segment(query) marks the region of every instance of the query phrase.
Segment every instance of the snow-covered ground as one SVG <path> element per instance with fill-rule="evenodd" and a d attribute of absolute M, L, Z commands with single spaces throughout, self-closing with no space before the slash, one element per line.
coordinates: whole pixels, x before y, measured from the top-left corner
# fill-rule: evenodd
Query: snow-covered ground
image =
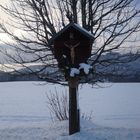
<path fill-rule="evenodd" d="M 50 112 L 47 106 L 47 102 L 46 93 L 55 91 L 55 87 L 59 91 L 58 94 L 65 90 L 62 86 L 58 85 L 53 85 L 49 84 L 45 85 L 39 85 L 39 82 L 12 82 L 10 83 L 0 83 L 0 140 L 140 140 L 140 83 L 129 83 L 107 84 L 102 86 L 105 88 L 97 88 L 99 89 L 92 88 L 88 85 L 80 86 L 79 91 L 80 104 L 80 108 L 82 113 L 90 114 L 92 110 L 93 119 L 90 121 L 81 120 L 81 132 L 71 136 L 68 136 L 68 121 L 60 122 L 51 122 Z"/>

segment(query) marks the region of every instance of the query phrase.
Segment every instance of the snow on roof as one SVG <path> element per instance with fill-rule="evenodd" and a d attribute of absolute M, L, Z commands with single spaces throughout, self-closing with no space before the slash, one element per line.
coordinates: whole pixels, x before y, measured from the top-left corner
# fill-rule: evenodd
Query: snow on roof
<path fill-rule="evenodd" d="M 50 39 L 49 44 L 52 44 L 53 41 L 68 29 L 68 28 L 72 27 L 80 32 L 87 37 L 92 40 L 94 39 L 94 35 L 85 29 L 83 28 L 79 25 L 75 23 L 71 23 L 66 26 L 56 34 Z"/>
<path fill-rule="evenodd" d="M 85 29 L 83 28 L 78 24 L 74 23 L 73 26 L 73 27 L 77 27 L 75 28 L 77 29 L 83 33 L 84 33 L 84 35 L 88 36 L 90 38 L 94 39 L 94 35 Z"/>

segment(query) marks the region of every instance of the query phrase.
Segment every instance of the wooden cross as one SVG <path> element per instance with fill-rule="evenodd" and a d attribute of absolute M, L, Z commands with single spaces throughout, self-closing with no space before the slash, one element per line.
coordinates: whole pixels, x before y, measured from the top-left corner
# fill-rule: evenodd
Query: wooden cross
<path fill-rule="evenodd" d="M 70 53 L 72 64 L 74 64 L 75 60 L 75 49 L 78 45 L 79 47 L 80 42 L 79 42 L 74 45 L 70 45 L 64 42 L 64 45 L 70 49 Z"/>

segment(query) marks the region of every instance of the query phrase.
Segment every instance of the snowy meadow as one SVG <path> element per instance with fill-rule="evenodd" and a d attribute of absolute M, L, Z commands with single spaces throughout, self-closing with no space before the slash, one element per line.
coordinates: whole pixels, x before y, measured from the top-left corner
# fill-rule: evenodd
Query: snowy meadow
<path fill-rule="evenodd" d="M 83 113 L 89 115 L 92 111 L 92 118 L 90 121 L 88 120 L 81 119 L 81 132 L 71 136 L 68 135 L 68 121 L 60 122 L 53 122 L 50 115 L 50 111 L 47 106 L 47 100 L 46 93 L 53 92 L 57 89 L 59 95 L 60 94 L 68 89 L 59 85 L 45 84 L 41 84 L 44 82 L 8 82 L 6 83 L 0 83 L 0 140 L 94 140 L 140 140 L 140 83 L 124 83 L 106 84 L 102 85 L 102 88 L 93 88 L 87 84 L 79 87 L 79 101 L 81 114 Z M 64 93 L 68 95 L 68 92 Z"/>

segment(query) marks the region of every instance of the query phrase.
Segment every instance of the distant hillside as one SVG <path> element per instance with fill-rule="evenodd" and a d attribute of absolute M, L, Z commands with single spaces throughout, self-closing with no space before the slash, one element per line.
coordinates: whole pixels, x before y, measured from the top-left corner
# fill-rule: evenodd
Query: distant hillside
<path fill-rule="evenodd" d="M 137 58 L 136 61 L 134 57 L 133 58 L 134 60 L 130 62 L 120 64 L 114 63 L 114 64 L 107 67 L 100 66 L 95 69 L 100 72 L 105 71 L 104 79 L 108 80 L 106 81 L 117 82 L 140 82 L 140 54 L 137 54 L 135 57 Z M 103 57 L 111 58 L 116 56 L 115 55 L 115 54 L 108 54 L 104 56 Z M 116 55 L 118 55 L 121 59 L 123 55 L 116 53 Z M 117 71 L 117 75 L 116 77 L 116 73 Z"/>
<path fill-rule="evenodd" d="M 138 55 L 137 56 L 138 59 L 137 59 L 134 61 L 128 63 L 118 64 L 117 63 L 107 67 L 100 66 L 96 67 L 96 71 L 101 72 L 105 71 L 105 74 L 102 76 L 95 77 L 101 80 L 112 82 L 140 82 L 140 54 Z M 22 74 L 22 75 L 14 71 L 12 73 L 0 71 L 0 82 L 11 81 L 37 81 L 44 80 L 39 78 L 34 74 L 30 74 L 32 70 L 32 72 L 36 71 L 40 71 L 40 68 L 41 70 L 43 66 L 39 65 L 33 65 L 28 68 L 30 69 L 24 68 L 19 69 L 19 72 L 24 74 Z M 55 77 L 60 76 L 61 73 L 59 72 L 56 73 L 55 71 L 57 71 L 57 68 L 51 68 L 52 67 L 42 70 L 44 71 L 40 73 L 43 75 L 45 75 L 48 73 L 53 73 L 53 75 L 51 76 Z M 115 54 L 108 54 L 101 57 L 103 57 L 109 58 L 114 57 L 115 57 Z M 117 77 L 115 74 L 114 76 L 114 71 L 117 71 Z M 122 56 L 120 54 L 116 54 L 118 55 Z"/>

